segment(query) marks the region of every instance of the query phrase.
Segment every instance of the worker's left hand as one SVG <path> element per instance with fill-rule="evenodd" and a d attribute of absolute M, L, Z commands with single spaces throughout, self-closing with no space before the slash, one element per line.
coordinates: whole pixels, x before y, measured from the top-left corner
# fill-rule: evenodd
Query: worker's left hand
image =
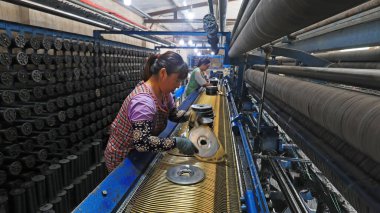
<path fill-rule="evenodd" d="M 190 116 L 190 112 L 191 111 L 187 112 L 183 110 L 176 111 L 178 110 L 175 108 L 173 109 L 172 110 L 169 115 L 169 120 L 170 120 L 174 122 L 180 123 L 188 121 L 188 120 Z"/>
<path fill-rule="evenodd" d="M 176 115 L 176 118 L 177 116 L 179 122 L 185 122 L 189 120 L 190 115 L 190 111 L 186 112 L 185 110 L 179 110 Z"/>

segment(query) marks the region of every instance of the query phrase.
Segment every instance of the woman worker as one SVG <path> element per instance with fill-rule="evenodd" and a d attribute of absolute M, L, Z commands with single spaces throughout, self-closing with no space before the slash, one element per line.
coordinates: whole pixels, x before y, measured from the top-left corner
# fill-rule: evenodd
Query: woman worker
<path fill-rule="evenodd" d="M 135 149 L 140 152 L 144 152 L 151 151 L 156 152 L 169 150 L 174 148 L 178 148 L 180 152 L 187 155 L 191 155 L 198 151 L 189 139 L 180 137 L 166 138 L 161 138 L 157 137 L 166 127 L 168 119 L 175 122 L 182 122 L 186 120 L 183 111 L 177 112 L 171 92 L 180 86 L 182 80 L 186 78 L 188 73 L 188 68 L 181 56 L 174 52 L 169 51 L 161 55 L 153 55 L 149 57 L 144 69 L 143 79 L 128 96 L 124 101 L 120 110 L 112 124 L 110 130 L 110 137 L 105 152 L 105 159 L 107 168 L 109 172 L 116 168 L 126 157 L 130 150 Z"/>
<path fill-rule="evenodd" d="M 199 60 L 197 67 L 192 72 L 186 89 L 185 94 L 187 96 L 193 92 L 201 87 L 211 86 L 213 84 L 211 84 L 207 81 L 205 77 L 206 75 L 205 71 L 209 68 L 210 64 L 210 60 L 206 58 L 203 58 Z"/>

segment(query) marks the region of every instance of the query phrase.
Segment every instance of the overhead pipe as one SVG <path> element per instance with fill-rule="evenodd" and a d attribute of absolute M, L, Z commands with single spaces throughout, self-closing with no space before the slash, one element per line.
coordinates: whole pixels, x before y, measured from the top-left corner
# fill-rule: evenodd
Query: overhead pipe
<path fill-rule="evenodd" d="M 380 0 L 372 0 L 353 8 L 338 14 L 326 19 L 309 26 L 291 34 L 290 33 L 290 37 L 295 37 L 311 31 L 325 26 L 339 21 L 369 10 L 374 8 L 380 6 Z M 280 38 L 270 43 L 274 44 L 278 43 L 282 41 L 282 38 Z"/>
<path fill-rule="evenodd" d="M 235 23 L 232 31 L 232 35 L 234 35 L 236 31 L 236 29 L 239 24 L 248 4 L 249 0 L 243 0 L 240 7 Z"/>
<path fill-rule="evenodd" d="M 227 5 L 228 4 L 227 0 L 219 0 L 219 16 L 220 26 L 220 30 L 221 32 L 225 32 L 226 22 Z"/>
<path fill-rule="evenodd" d="M 283 36 L 329 17 L 333 15 L 358 5 L 364 1 L 362 0 L 336 0 L 332 1 L 310 0 L 293 0 L 291 1 L 277 1 L 274 5 L 273 1 L 260 1 L 247 23 L 238 35 L 229 52 L 229 56 L 233 58 L 250 50 L 254 49 Z"/>
<path fill-rule="evenodd" d="M 254 12 L 256 8 L 260 1 L 261 0 L 251 0 L 253 1 L 249 1 L 248 5 L 247 3 L 247 7 L 244 11 L 241 19 L 238 24 L 236 28 L 236 30 L 232 35 L 231 43 L 230 47 L 234 43 L 237 37 L 240 33 L 243 28 L 244 28 L 251 16 Z"/>
<path fill-rule="evenodd" d="M 380 137 L 379 124 L 380 126 L 380 98 L 375 96 L 313 83 L 292 78 L 269 74 L 265 92 L 280 100 L 330 132 L 378 163 L 380 163 L 380 143 L 377 142 Z M 246 70 L 244 77 L 245 81 L 260 88 L 262 84 L 263 73 L 255 70 Z"/>
<path fill-rule="evenodd" d="M 272 73 L 291 75 L 296 76 L 316 79 L 323 80 L 340 83 L 351 85 L 360 86 L 368 88 L 379 89 L 380 87 L 380 70 L 372 69 L 360 69 L 340 68 L 310 67 L 288 66 L 281 66 L 269 65 L 269 72 Z M 266 67 L 262 65 L 254 65 L 253 68 L 257 70 L 263 71 Z"/>
<path fill-rule="evenodd" d="M 341 62 L 330 65 L 329 67 L 338 68 L 350 68 L 367 69 L 376 69 L 380 70 L 380 62 Z"/>
<path fill-rule="evenodd" d="M 215 15 L 214 12 L 213 4 L 213 0 L 208 0 L 208 2 L 210 14 Z"/>
<path fill-rule="evenodd" d="M 331 51 L 322 53 L 318 53 L 314 54 L 314 56 L 325 59 L 332 62 L 380 62 L 380 48 L 371 48 L 366 50 L 348 51 Z"/>

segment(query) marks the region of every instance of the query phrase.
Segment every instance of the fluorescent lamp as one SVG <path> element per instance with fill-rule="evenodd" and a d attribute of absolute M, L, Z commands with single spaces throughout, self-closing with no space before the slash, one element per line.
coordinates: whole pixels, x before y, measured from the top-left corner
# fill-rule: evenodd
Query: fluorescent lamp
<path fill-rule="evenodd" d="M 181 46 L 183 46 L 185 43 L 183 39 L 180 39 L 179 44 Z"/>
<path fill-rule="evenodd" d="M 132 1 L 133 0 L 123 0 L 124 5 L 129 6 L 131 5 Z"/>

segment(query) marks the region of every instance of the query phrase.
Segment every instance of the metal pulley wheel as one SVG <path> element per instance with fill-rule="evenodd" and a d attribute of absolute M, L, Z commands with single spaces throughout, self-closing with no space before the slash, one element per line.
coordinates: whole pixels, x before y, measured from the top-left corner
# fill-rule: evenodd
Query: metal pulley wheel
<path fill-rule="evenodd" d="M 6 86 L 10 86 L 12 85 L 14 81 L 13 77 L 10 73 L 6 72 L 4 72 L 0 74 L 0 82 Z"/>
<path fill-rule="evenodd" d="M 24 66 L 28 64 L 28 58 L 27 54 L 23 52 L 18 52 L 20 53 L 17 53 L 16 57 L 18 64 L 22 65 Z"/>
<path fill-rule="evenodd" d="M 60 39 L 56 38 L 54 41 L 54 48 L 57 50 L 61 50 L 63 46 L 62 41 Z"/>
<path fill-rule="evenodd" d="M 18 34 L 17 34 L 14 39 L 14 42 L 16 46 L 20 48 L 24 48 L 26 44 L 26 41 L 24 35 Z"/>
<path fill-rule="evenodd" d="M 199 112 L 203 112 L 207 111 L 212 110 L 212 106 L 207 104 L 195 104 L 191 105 L 191 107 L 194 111 Z"/>
<path fill-rule="evenodd" d="M 41 64 L 42 56 L 36 53 L 32 53 L 30 57 L 31 61 L 34 65 L 39 65 Z"/>
<path fill-rule="evenodd" d="M 0 53 L 0 64 L 4 65 L 5 66 L 11 65 L 12 61 L 12 56 L 8 53 Z"/>
<path fill-rule="evenodd" d="M 167 170 L 166 174 L 166 178 L 171 182 L 181 185 L 192 185 L 200 182 L 204 180 L 205 176 L 204 172 L 201 168 L 190 165 L 181 165 L 177 166 L 171 167 Z"/>
<path fill-rule="evenodd" d="M 39 38 L 35 36 L 31 37 L 31 38 L 29 42 L 30 45 L 33 49 L 38 50 L 40 48 L 41 44 L 41 42 Z"/>
<path fill-rule="evenodd" d="M 197 148 L 199 152 L 195 155 L 197 155 L 204 158 L 209 158 L 214 156 L 217 152 L 219 148 L 219 145 L 218 140 L 212 130 L 207 126 L 198 126 L 200 127 L 193 128 L 189 133 L 189 139 Z"/>
<path fill-rule="evenodd" d="M 37 83 L 41 81 L 42 79 L 42 73 L 38 70 L 33 70 L 32 73 L 32 77 L 33 81 Z"/>
<path fill-rule="evenodd" d="M 11 43 L 11 40 L 9 36 L 5 33 L 1 33 L 0 36 L 0 46 L 7 48 L 10 47 Z"/>

